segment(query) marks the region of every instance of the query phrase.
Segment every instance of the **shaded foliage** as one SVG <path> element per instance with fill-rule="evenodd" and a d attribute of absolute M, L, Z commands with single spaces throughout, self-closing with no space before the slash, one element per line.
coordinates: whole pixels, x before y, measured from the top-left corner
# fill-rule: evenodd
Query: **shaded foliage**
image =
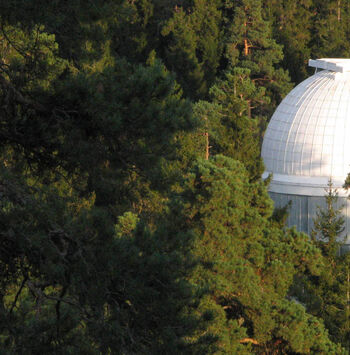
<path fill-rule="evenodd" d="M 288 72 L 296 83 L 305 77 L 305 61 L 311 55 L 348 55 L 348 9 L 344 1 L 334 1 L 324 4 L 318 1 L 194 0 L 79 1 L 0 0 L 0 284 L 0 352 L 8 354 L 28 353 L 101 354 L 247 354 L 294 353 L 339 354 L 344 352 L 334 341 L 346 346 L 348 310 L 341 314 L 335 307 L 343 310 L 348 260 L 334 257 L 335 236 L 341 229 L 341 220 L 326 236 L 329 247 L 283 226 L 284 213 L 273 213 L 266 185 L 260 178 L 263 168 L 260 157 L 260 144 L 264 128 L 275 107 L 291 87 Z M 308 295 L 315 295 L 307 309 L 290 298 L 290 288 L 296 278 L 308 283 Z M 332 226 L 338 215 L 334 209 Z M 319 318 L 323 318 L 332 338 Z"/>

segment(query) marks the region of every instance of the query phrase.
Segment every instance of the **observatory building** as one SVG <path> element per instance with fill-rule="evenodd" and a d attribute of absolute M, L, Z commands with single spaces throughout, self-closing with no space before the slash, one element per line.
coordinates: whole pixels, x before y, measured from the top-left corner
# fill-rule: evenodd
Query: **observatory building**
<path fill-rule="evenodd" d="M 284 207 L 290 200 L 292 204 L 289 212 L 288 225 L 310 234 L 313 227 L 313 219 L 316 215 L 317 206 L 325 206 L 324 194 L 330 178 L 339 195 L 338 205 L 343 207 L 343 211 L 345 218 L 345 229 L 344 233 L 347 237 L 346 244 L 350 244 L 350 202 L 347 198 L 349 192 L 341 188 L 350 169 L 350 59 L 339 59 L 327 58 L 309 61 L 309 66 L 316 68 L 315 74 L 296 86 L 284 99 L 278 107 L 272 117 L 265 134 L 262 147 L 262 157 L 264 161 L 266 170 L 263 177 L 273 174 L 269 192 L 277 207 Z"/>

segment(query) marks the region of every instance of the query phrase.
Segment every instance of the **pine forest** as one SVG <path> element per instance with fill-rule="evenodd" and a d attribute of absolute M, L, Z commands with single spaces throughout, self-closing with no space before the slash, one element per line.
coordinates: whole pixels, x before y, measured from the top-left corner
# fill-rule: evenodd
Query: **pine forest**
<path fill-rule="evenodd" d="M 288 207 L 276 210 L 268 194 L 269 179 L 263 180 L 264 165 L 260 155 L 264 132 L 277 105 L 294 87 L 315 71 L 307 66 L 310 58 L 350 58 L 350 1 L 340 0 L 31 0 L 0 0 L 0 354 L 121 354 L 195 354 L 271 355 L 286 354 L 350 354 L 350 254 L 338 255 L 339 235 L 344 228 L 344 219 L 337 208 L 337 191 L 330 185 L 325 197 L 327 208 L 318 210 L 312 236 L 286 226 Z"/>

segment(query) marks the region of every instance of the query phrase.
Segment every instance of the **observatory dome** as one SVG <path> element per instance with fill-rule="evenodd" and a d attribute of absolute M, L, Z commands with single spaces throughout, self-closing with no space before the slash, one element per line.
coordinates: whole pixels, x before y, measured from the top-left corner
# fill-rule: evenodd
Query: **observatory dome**
<path fill-rule="evenodd" d="M 272 173 L 273 177 L 270 186 L 270 194 L 278 207 L 292 199 L 292 205 L 289 220 L 290 225 L 296 225 L 298 229 L 310 233 L 312 226 L 312 219 L 315 215 L 317 204 L 322 205 L 322 200 L 330 178 L 338 190 L 339 196 L 344 197 L 342 204 L 346 202 L 347 192 L 341 188 L 350 169 L 350 59 L 326 59 L 310 60 L 309 65 L 316 68 L 315 74 L 298 85 L 288 94 L 277 108 L 271 119 L 265 134 L 262 147 L 262 156 L 266 169 L 264 176 Z"/>

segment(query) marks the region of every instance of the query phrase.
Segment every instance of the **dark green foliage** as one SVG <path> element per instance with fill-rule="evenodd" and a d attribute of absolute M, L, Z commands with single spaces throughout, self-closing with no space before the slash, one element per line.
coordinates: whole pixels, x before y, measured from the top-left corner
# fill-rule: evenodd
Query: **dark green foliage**
<path fill-rule="evenodd" d="M 196 300 L 184 277 L 191 271 L 192 261 L 188 251 L 192 237 L 175 231 L 170 235 L 159 225 L 167 194 L 180 175 L 180 158 L 184 156 L 182 143 L 199 122 L 192 117 L 190 103 L 181 98 L 181 92 L 173 77 L 159 61 L 155 60 L 146 67 L 108 56 L 103 61 L 90 59 L 89 66 L 83 53 L 78 66 L 60 57 L 55 37 L 46 33 L 44 28 L 38 27 L 35 31 L 8 26 L 2 30 L 8 39 L 3 49 L 5 63 L 1 72 L 2 128 L 1 152 L 4 163 L 1 172 L 1 211 L 2 239 L 1 243 L 2 301 L 1 347 L 5 353 L 77 353 L 77 348 L 82 353 L 184 353 L 189 352 L 186 339 L 201 323 L 185 310 Z M 187 165 L 195 153 L 187 153 Z"/>
<path fill-rule="evenodd" d="M 200 303 L 199 310 L 203 314 L 209 310 L 215 315 L 208 329 L 219 338 L 218 352 L 244 354 L 253 352 L 260 353 L 269 353 L 277 350 L 283 353 L 343 353 L 339 347 L 330 342 L 322 324 L 315 318 L 307 314 L 304 308 L 293 301 L 287 301 L 285 298 L 294 276 L 307 271 L 314 275 L 319 267 L 320 257 L 319 250 L 310 243 L 307 236 L 291 230 L 284 232 L 269 221 L 272 211 L 272 206 L 262 182 L 250 183 L 248 175 L 241 163 L 222 156 L 217 156 L 208 161 L 199 161 L 188 176 L 182 196 L 182 204 L 176 205 L 177 211 L 181 211 L 179 224 L 194 231 L 196 237 L 193 249 L 199 261 L 191 278 L 192 284 L 208 289 L 209 293 Z"/>
<path fill-rule="evenodd" d="M 322 251 L 323 255 L 329 260 L 334 259 L 339 251 L 341 243 L 340 239 L 345 229 L 345 219 L 342 213 L 342 209 L 344 206 L 337 207 L 338 197 L 338 192 L 333 187 L 332 181 L 329 179 L 327 192 L 325 196 L 326 209 L 318 208 L 314 222 L 313 230 L 311 236 L 313 240 L 319 247 Z"/>
<path fill-rule="evenodd" d="M 279 65 L 283 58 L 282 46 L 278 45 L 272 35 L 272 31 L 269 22 L 264 19 L 262 15 L 262 4 L 261 0 L 241 0 L 236 6 L 234 1 L 229 1 L 225 2 L 225 6 L 227 13 L 226 20 L 227 24 L 226 55 L 231 67 L 240 67 L 250 70 L 252 80 L 257 87 L 263 87 L 266 91 L 267 96 L 272 103 L 269 108 L 261 104 L 257 107 L 247 98 L 249 109 L 256 114 L 262 114 L 271 113 L 271 108 L 275 106 L 290 89 L 288 74 Z"/>
<path fill-rule="evenodd" d="M 271 217 L 272 221 L 273 221 L 278 224 L 282 229 L 286 224 L 289 212 L 290 206 L 291 208 L 292 203 L 290 200 L 289 203 L 284 206 L 280 208 L 275 207 L 273 213 L 273 214 Z"/>
<path fill-rule="evenodd" d="M 195 0 L 192 6 L 186 10 L 183 8 L 175 6 L 175 12 L 172 19 L 170 19 L 162 31 L 162 35 L 167 37 L 168 44 L 165 54 L 164 60 L 167 66 L 178 74 L 179 80 L 186 94 L 193 99 L 202 98 L 206 95 L 210 86 L 213 82 L 218 68 L 222 52 L 221 31 L 219 26 L 221 21 L 222 14 L 219 10 L 220 1 Z"/>
<path fill-rule="evenodd" d="M 341 238 L 344 228 L 345 220 L 341 213 L 342 207 L 338 203 L 338 193 L 333 187 L 330 180 L 325 198 L 326 208 L 318 208 L 317 215 L 314 221 L 314 229 L 311 237 L 313 242 L 320 250 L 324 259 L 324 264 L 319 275 L 315 276 L 305 276 L 297 280 L 296 296 L 306 305 L 307 309 L 310 313 L 323 319 L 332 339 L 343 344 L 349 352 L 350 317 L 349 310 L 350 271 L 349 266 L 349 254 L 340 255 L 342 241 Z"/>
<path fill-rule="evenodd" d="M 318 57 L 326 57 L 330 56 L 335 57 L 349 57 L 350 52 L 349 51 L 350 48 L 348 42 L 348 28 L 347 20 L 348 22 L 349 11 L 347 2 L 339 0 L 335 0 L 326 2 L 315 0 L 313 3 L 313 9 L 314 17 L 313 21 L 314 27 L 312 30 L 312 55 Z"/>
<path fill-rule="evenodd" d="M 226 72 L 223 80 L 217 80 L 214 86 L 210 89 L 211 103 L 202 101 L 197 104 L 195 110 L 206 126 L 209 133 L 209 139 L 211 154 L 223 154 L 238 160 L 244 163 L 251 175 L 251 179 L 259 179 L 263 171 L 262 163 L 260 157 L 260 130 L 258 118 L 249 118 L 249 104 L 257 105 L 266 100 L 263 89 L 257 88 L 250 78 L 250 71 L 246 69 L 236 68 L 231 72 Z"/>
<path fill-rule="evenodd" d="M 326 236 L 333 244 L 310 243 L 308 237 L 283 227 L 283 216 L 272 215 L 272 203 L 260 178 L 263 169 L 259 150 L 263 130 L 271 112 L 290 87 L 287 69 L 296 82 L 304 77 L 305 60 L 310 54 L 347 53 L 348 9 L 343 2 L 266 2 L 258 0 L 226 1 L 112 0 L 82 1 L 0 0 L 0 316 L 0 352 L 6 354 L 278 354 L 342 354 L 342 349 L 331 341 L 319 317 L 323 318 L 334 340 L 347 346 L 349 312 L 344 303 L 349 277 L 347 256 L 329 261 L 335 249 L 335 236 L 342 227 L 336 209 L 331 217 L 334 227 Z M 313 298 L 308 305 L 309 315 L 303 306 L 288 298 L 293 279 L 303 280 Z M 341 4 L 341 21 L 333 19 L 337 4 Z"/>
<path fill-rule="evenodd" d="M 130 206 L 138 192 L 132 181 L 135 177 L 141 175 L 145 185 L 153 183 L 161 187 L 160 181 L 166 186 L 168 181 L 160 174 L 166 164 L 178 160 L 177 151 L 181 145 L 177 135 L 193 129 L 198 123 L 191 115 L 191 104 L 181 98 L 181 92 L 172 75 L 157 61 L 147 67 L 132 65 L 124 60 L 110 61 L 99 72 L 84 70 L 76 74 L 73 68 L 68 72 L 63 73 L 65 61 L 56 56 L 54 38 L 39 32 L 40 38 L 49 38 L 51 47 L 47 48 L 47 42 L 36 41 L 33 55 L 34 65 L 40 66 L 34 52 L 46 49 L 40 60 L 50 63 L 49 67 L 40 68 L 46 77 L 37 77 L 36 71 L 26 68 L 26 57 L 20 53 L 27 49 L 20 47 L 10 47 L 6 59 L 8 67 L 2 80 L 3 102 L 1 115 L 2 125 L 0 133 L 3 145 L 9 144 L 17 152 L 26 156 L 38 169 L 48 167 L 59 166 L 72 173 L 79 171 L 85 174 L 87 192 L 95 191 L 98 205 L 102 202 L 114 204 L 116 196 L 121 204 L 124 198 Z M 7 30 L 13 38 L 24 37 L 26 33 Z M 29 98 L 27 94 L 31 89 L 36 95 L 35 99 Z M 27 76 L 22 75 L 23 70 Z"/>
<path fill-rule="evenodd" d="M 185 307 L 192 304 L 192 290 L 184 278 L 192 266 L 189 250 L 192 235 L 184 233 L 169 234 L 162 228 L 153 233 L 138 224 L 137 216 L 129 212 L 120 217 L 114 228 L 108 215 L 102 208 L 93 206 L 93 199 L 84 201 L 73 196 L 60 197 L 55 189 L 34 189 L 2 168 L 0 182 L 2 197 L 0 220 L 2 231 L 1 263 L 2 301 L 0 330 L 2 335 L 1 348 L 8 353 L 76 353 L 76 349 L 85 354 L 114 353 L 184 353 L 188 351 L 184 337 L 190 335 L 196 325 L 194 316 L 189 316 Z M 61 195 L 66 190 L 61 186 Z"/>
<path fill-rule="evenodd" d="M 282 1 L 264 1 L 265 15 L 273 25 L 274 31 L 274 36 L 278 43 L 283 45 L 284 58 L 283 63 L 284 68 L 289 70 L 293 81 L 297 83 L 304 79 L 307 75 L 306 69 L 307 65 L 307 61 L 310 57 L 314 59 L 328 57 L 335 58 L 340 57 L 349 58 L 349 5 L 347 1 L 337 0 L 328 1 L 312 0 L 294 1 L 284 0 Z M 311 74 L 313 70 L 308 69 L 308 73 Z"/>
<path fill-rule="evenodd" d="M 291 0 L 269 0 L 264 2 L 264 10 L 267 17 L 272 22 L 274 35 L 277 42 L 283 45 L 284 58 L 282 63 L 284 68 L 289 71 L 292 81 L 298 83 L 307 77 L 307 63 L 310 58 L 311 52 L 310 44 L 311 38 L 312 16 L 312 0 L 295 1 Z"/>

